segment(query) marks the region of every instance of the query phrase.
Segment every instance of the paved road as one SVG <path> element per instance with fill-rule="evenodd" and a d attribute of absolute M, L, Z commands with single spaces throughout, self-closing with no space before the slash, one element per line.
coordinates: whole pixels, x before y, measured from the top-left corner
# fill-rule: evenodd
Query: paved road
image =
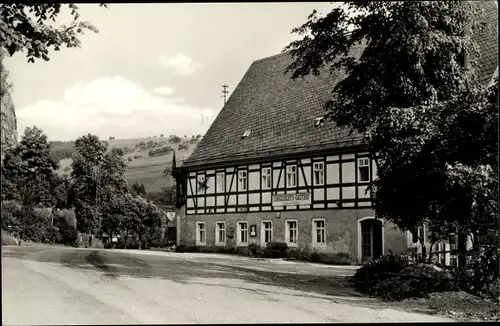
<path fill-rule="evenodd" d="M 354 272 L 354 268 L 328 267 L 320 265 L 263 260 L 220 255 L 188 254 L 141 251 L 102 250 L 40 247 L 2 247 L 2 325 L 53 324 L 205 323 L 330 322 L 451 321 L 435 316 L 412 313 L 387 308 L 377 300 L 364 298 L 349 287 L 346 277 Z"/>

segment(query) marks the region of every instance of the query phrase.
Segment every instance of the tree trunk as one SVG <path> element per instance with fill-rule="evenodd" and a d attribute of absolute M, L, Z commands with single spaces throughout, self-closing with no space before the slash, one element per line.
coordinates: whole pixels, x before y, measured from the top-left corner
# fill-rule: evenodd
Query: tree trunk
<path fill-rule="evenodd" d="M 458 234 L 458 244 L 457 242 L 458 248 L 458 263 L 459 267 L 466 267 L 466 249 L 467 237 L 465 233 L 461 232 L 459 233 Z"/>
<path fill-rule="evenodd" d="M 139 233 L 139 248 L 137 249 L 141 250 L 142 248 L 142 240 L 143 238 L 142 233 Z"/>
<path fill-rule="evenodd" d="M 427 261 L 427 249 L 425 245 L 426 244 L 422 244 L 422 260 L 423 262 Z"/>
<path fill-rule="evenodd" d="M 431 262 L 432 258 L 432 253 L 433 247 L 435 243 L 436 242 L 432 242 L 431 241 L 429 250 L 429 254 L 428 258 L 427 263 L 431 263 L 432 261 Z"/>

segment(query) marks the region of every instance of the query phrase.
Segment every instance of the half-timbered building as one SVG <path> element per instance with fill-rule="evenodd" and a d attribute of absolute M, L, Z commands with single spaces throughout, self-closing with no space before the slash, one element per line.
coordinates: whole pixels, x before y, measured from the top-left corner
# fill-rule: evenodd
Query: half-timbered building
<path fill-rule="evenodd" d="M 292 59 L 287 52 L 253 62 L 198 146 L 181 168 L 174 169 L 178 184 L 181 218 L 178 223 L 181 245 L 192 246 L 245 248 L 252 244 L 263 246 L 270 242 L 286 242 L 290 248 L 312 251 L 347 253 L 359 261 L 386 253 L 406 251 L 414 239 L 387 221 L 376 219 L 371 203 L 372 195 L 368 187 L 377 174 L 376 164 L 371 158 L 361 135 L 351 135 L 347 132 L 319 119 L 324 114 L 323 105 L 331 96 L 331 91 L 342 75 L 325 73 L 294 80 L 285 71 Z M 478 60 L 479 71 L 489 81 L 498 65 L 498 41 L 495 33 L 484 32 L 479 43 L 483 54 Z M 496 28 L 496 10 L 489 7 L 487 19 L 493 20 Z M 354 48 L 354 52 L 360 52 L 362 48 Z"/>

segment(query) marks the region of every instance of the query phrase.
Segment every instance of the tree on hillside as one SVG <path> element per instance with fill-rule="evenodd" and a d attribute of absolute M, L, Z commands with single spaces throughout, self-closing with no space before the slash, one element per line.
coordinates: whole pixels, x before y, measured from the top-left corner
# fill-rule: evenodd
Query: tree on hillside
<path fill-rule="evenodd" d="M 137 182 L 135 182 L 131 187 L 131 193 L 135 195 L 146 195 L 146 190 L 144 184 L 141 184 Z"/>
<path fill-rule="evenodd" d="M 474 62 L 467 66 L 463 65 L 469 54 L 478 52 L 472 34 L 479 35 L 484 27 L 475 18 L 480 8 L 475 3 L 458 1 L 414 2 L 376 2 L 352 1 L 345 7 L 336 8 L 322 18 L 313 12 L 306 23 L 292 31 L 303 38 L 290 43 L 284 50 L 289 50 L 294 60 L 289 67 L 293 79 L 319 73 L 321 68 L 329 66 L 331 71 L 343 71 L 347 76 L 333 88 L 332 99 L 325 104 L 326 117 L 338 125 L 366 137 L 372 157 L 376 158 L 378 177 L 373 186 L 377 216 L 392 221 L 404 230 L 414 230 L 425 222 L 430 223 L 433 230 L 440 230 L 443 238 L 451 232 L 459 232 L 461 248 L 460 265 L 464 264 L 464 251 L 465 235 L 472 232 L 471 228 L 479 228 L 475 216 L 484 216 L 490 223 L 496 221 L 488 212 L 496 210 L 497 187 L 497 129 L 498 109 L 492 93 L 498 94 L 498 83 L 489 91 L 478 83 L 472 70 Z M 365 47 L 359 57 L 351 50 L 361 45 Z M 480 194 L 484 186 L 491 190 Z"/>
<path fill-rule="evenodd" d="M 169 187 L 162 187 L 160 191 L 153 192 L 149 192 L 146 194 L 146 198 L 150 200 L 157 205 L 170 205 L 172 206 L 176 204 L 176 187 L 177 186 L 173 185 Z"/>
<path fill-rule="evenodd" d="M 180 143 L 182 139 L 178 136 L 174 135 L 170 137 L 168 141 L 170 143 Z"/>
<path fill-rule="evenodd" d="M 69 48 L 76 47 L 80 47 L 81 43 L 78 39 L 86 29 L 98 34 L 98 29 L 90 23 L 84 21 L 80 21 L 79 8 L 74 4 L 67 4 L 74 21 L 68 26 L 61 26 L 57 28 L 52 25 L 63 8 L 63 4 L 21 4 L 2 4 L 0 12 L 0 38 L 2 46 L 6 49 L 10 56 L 18 52 L 22 52 L 26 51 L 28 62 L 33 62 L 37 59 L 42 58 L 46 61 L 50 60 L 49 57 L 49 48 L 59 52 L 61 47 L 65 46 Z M 104 3 L 100 6 L 106 6 Z"/>
<path fill-rule="evenodd" d="M 58 167 L 58 163 L 54 160 L 50 154 L 50 146 L 45 135 L 42 130 L 35 126 L 26 128 L 21 140 L 16 146 L 6 151 L 4 161 L 2 167 L 2 199 L 13 199 L 22 200 L 25 205 L 40 204 L 51 206 L 54 204 L 53 188 L 53 183 L 55 176 L 55 171 Z"/>

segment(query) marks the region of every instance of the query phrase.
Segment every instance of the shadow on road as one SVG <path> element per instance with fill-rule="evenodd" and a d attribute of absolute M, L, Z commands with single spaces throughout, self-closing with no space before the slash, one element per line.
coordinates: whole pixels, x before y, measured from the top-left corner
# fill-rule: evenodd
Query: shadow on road
<path fill-rule="evenodd" d="M 80 250 L 52 248 L 36 249 L 19 247 L 7 252 L 3 250 L 2 257 L 9 257 L 40 262 L 55 263 L 71 268 L 80 269 L 86 271 L 101 271 L 104 277 L 116 278 L 121 277 L 146 278 L 157 278 L 164 279 L 182 284 L 200 284 L 206 286 L 233 288 L 265 294 L 281 293 L 286 295 L 318 297 L 338 302 L 354 302 L 367 306 L 381 306 L 378 300 L 367 298 L 350 287 L 348 276 L 300 274 L 292 274 L 282 271 L 268 271 L 256 270 L 251 267 L 221 265 L 216 262 L 194 261 L 179 258 L 151 255 L 141 255 L 103 250 Z M 242 282 L 232 282 L 227 280 L 238 280 Z"/>

